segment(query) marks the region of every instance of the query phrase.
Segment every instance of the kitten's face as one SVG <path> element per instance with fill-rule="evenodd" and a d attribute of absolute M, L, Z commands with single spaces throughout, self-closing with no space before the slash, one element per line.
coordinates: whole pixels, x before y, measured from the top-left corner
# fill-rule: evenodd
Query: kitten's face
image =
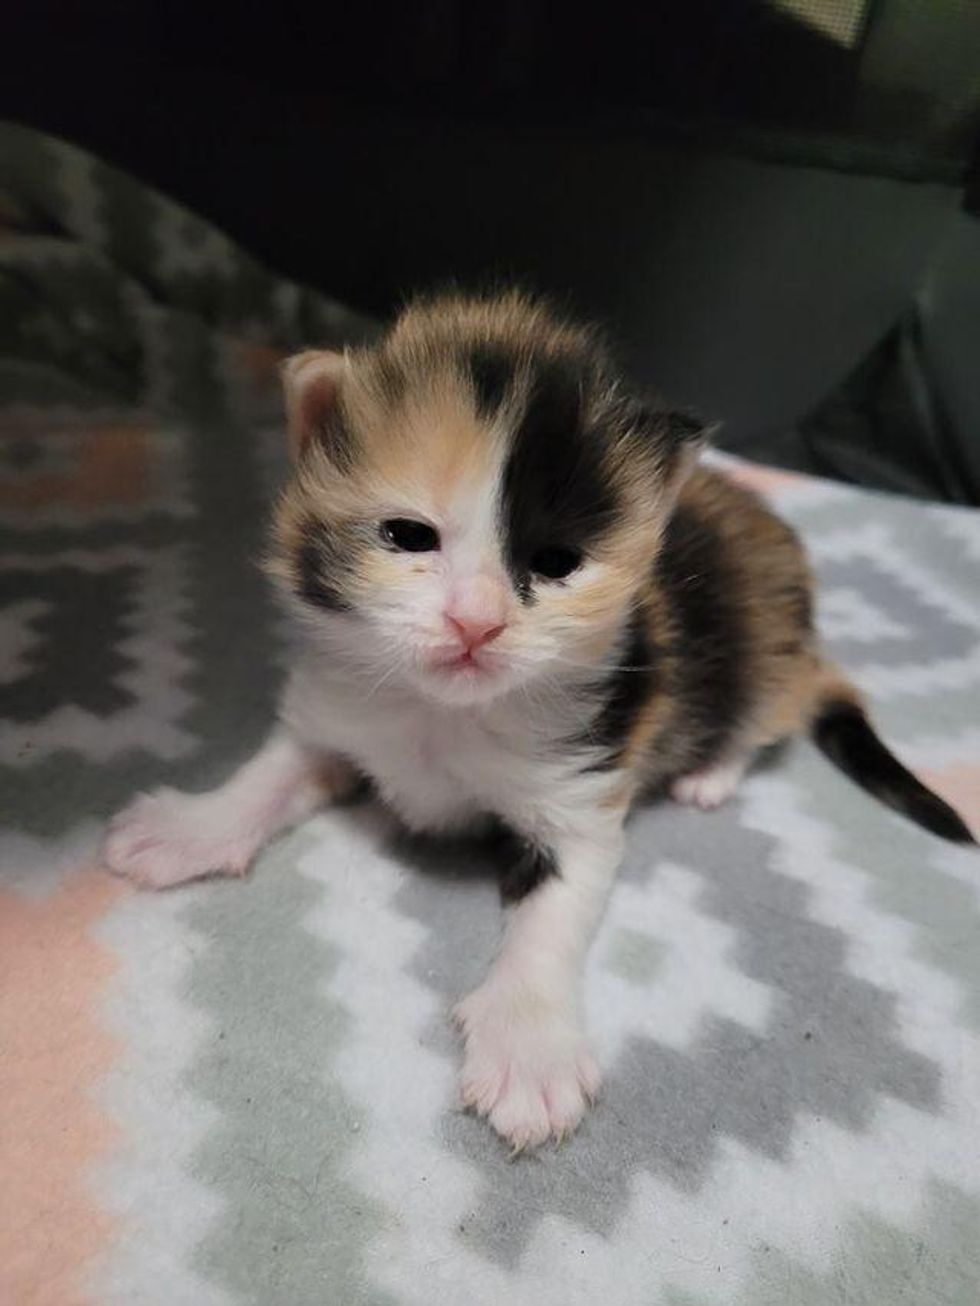
<path fill-rule="evenodd" d="M 598 665 L 615 643 L 655 554 L 660 527 L 682 457 L 672 432 L 615 397 L 587 338 L 557 325 L 540 311 L 510 297 L 485 303 L 450 301 L 406 313 L 378 350 L 340 360 L 335 355 L 303 354 L 287 368 L 287 394 L 294 442 L 301 450 L 296 476 L 278 506 L 271 570 L 295 596 L 315 640 L 363 668 L 367 685 L 401 681 L 446 704 L 473 704 L 549 681 L 575 679 Z"/>

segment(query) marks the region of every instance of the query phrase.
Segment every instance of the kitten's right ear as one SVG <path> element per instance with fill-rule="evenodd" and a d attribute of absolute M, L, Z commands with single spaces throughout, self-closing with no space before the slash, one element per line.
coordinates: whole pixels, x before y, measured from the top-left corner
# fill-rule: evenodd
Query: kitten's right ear
<path fill-rule="evenodd" d="M 342 463 L 349 457 L 349 440 L 340 410 L 340 391 L 347 364 L 344 354 L 328 351 L 308 350 L 288 358 L 281 367 L 284 388 L 290 451 L 294 460 L 298 459 L 314 439 L 335 462 Z"/>

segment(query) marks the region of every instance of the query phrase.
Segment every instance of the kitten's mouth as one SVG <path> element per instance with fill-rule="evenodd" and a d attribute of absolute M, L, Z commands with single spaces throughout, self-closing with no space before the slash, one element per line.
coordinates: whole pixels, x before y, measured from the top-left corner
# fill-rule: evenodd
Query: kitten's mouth
<path fill-rule="evenodd" d="M 476 653 L 471 650 L 467 650 L 462 653 L 434 664 L 434 669 L 438 672 L 453 674 L 476 674 L 487 675 L 492 671 L 492 667 Z"/>

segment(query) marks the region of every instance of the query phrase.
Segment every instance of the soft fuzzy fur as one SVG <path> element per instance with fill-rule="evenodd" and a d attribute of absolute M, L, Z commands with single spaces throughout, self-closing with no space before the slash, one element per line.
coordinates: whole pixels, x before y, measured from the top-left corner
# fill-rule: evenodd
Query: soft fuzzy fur
<path fill-rule="evenodd" d="M 501 882 L 510 909 L 500 953 L 485 982 L 456 1008 L 466 1042 L 461 1094 L 516 1148 L 573 1130 L 599 1082 L 582 1030 L 578 988 L 582 962 L 620 859 L 624 816 L 637 795 L 668 785 L 676 799 L 708 807 L 728 797 L 757 748 L 814 725 L 818 743 L 865 786 L 947 838 L 969 837 L 956 815 L 903 769 L 872 733 L 856 693 L 822 657 L 812 628 L 810 571 L 794 534 L 750 494 L 696 463 L 703 433 L 692 419 L 659 410 L 627 394 L 593 333 L 557 320 L 545 307 L 513 293 L 487 300 L 445 299 L 410 306 L 377 347 L 339 356 L 310 350 L 285 366 L 288 425 L 296 469 L 276 508 L 268 566 L 302 628 L 305 646 L 283 693 L 280 725 L 264 749 L 219 791 L 194 797 L 166 790 L 139 798 L 112 822 L 104 850 L 110 867 L 140 882 L 161 887 L 213 871 L 242 872 L 265 840 L 366 774 L 409 827 L 449 830 L 493 817 L 510 829 L 512 861 Z"/>

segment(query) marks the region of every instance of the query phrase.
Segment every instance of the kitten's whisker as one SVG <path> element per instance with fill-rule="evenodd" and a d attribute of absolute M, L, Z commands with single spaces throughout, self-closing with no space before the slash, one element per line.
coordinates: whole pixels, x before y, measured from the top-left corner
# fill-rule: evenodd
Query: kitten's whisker
<path fill-rule="evenodd" d="M 620 664 L 616 663 L 576 661 L 572 659 L 558 655 L 553 660 L 564 666 L 593 671 L 599 676 L 613 672 L 650 672 L 658 669 L 658 664 Z"/>
<path fill-rule="evenodd" d="M 402 656 L 398 654 L 393 660 L 390 666 L 385 669 L 377 680 L 367 692 L 367 698 L 374 697 L 381 688 L 398 672 L 404 669 L 407 660 Z"/>

